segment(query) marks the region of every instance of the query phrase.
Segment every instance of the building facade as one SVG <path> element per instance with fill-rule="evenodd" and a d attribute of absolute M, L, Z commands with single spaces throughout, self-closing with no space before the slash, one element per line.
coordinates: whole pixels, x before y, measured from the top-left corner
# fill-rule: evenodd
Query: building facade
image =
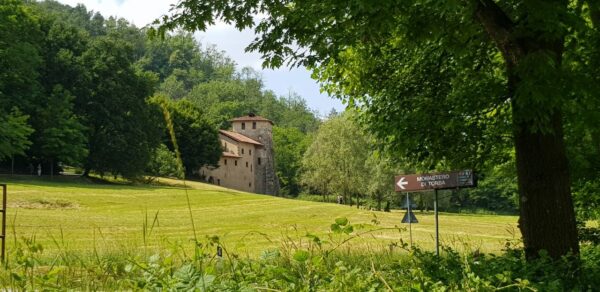
<path fill-rule="evenodd" d="M 219 136 L 223 149 L 223 153 L 219 161 L 218 167 L 204 167 L 200 169 L 201 176 L 210 183 L 242 191 L 273 195 L 277 195 L 279 190 L 279 181 L 275 172 L 274 147 L 273 148 L 272 129 L 273 124 L 270 120 L 249 113 L 249 116 L 239 117 L 231 120 L 232 126 L 232 131 L 219 130 Z"/>

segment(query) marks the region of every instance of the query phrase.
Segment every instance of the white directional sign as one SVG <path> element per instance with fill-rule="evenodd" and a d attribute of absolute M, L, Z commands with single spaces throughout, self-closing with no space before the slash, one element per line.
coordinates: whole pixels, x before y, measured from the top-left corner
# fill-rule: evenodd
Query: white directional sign
<path fill-rule="evenodd" d="M 396 184 L 401 190 L 403 190 L 407 188 L 404 186 L 408 184 L 408 182 L 407 182 L 405 177 L 401 177 Z"/>

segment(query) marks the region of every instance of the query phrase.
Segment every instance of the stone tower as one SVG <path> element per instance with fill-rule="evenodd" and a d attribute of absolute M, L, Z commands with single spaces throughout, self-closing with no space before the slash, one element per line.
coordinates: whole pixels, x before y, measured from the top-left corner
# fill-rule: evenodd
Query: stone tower
<path fill-rule="evenodd" d="M 250 113 L 246 116 L 231 119 L 233 132 L 236 132 L 253 139 L 263 144 L 263 147 L 259 148 L 254 158 L 255 172 L 255 184 L 256 192 L 271 195 L 277 195 L 280 187 L 278 179 L 276 175 L 272 131 L 273 122 L 265 118 Z"/>

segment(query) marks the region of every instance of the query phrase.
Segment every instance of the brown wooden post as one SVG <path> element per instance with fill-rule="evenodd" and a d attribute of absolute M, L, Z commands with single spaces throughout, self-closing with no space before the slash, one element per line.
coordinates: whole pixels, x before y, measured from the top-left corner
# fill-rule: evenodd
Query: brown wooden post
<path fill-rule="evenodd" d="M 1 185 L 3 189 L 2 208 L 1 213 L 2 211 L 2 225 L 1 232 L 0 236 L 2 241 L 1 244 L 0 259 L 3 263 L 5 259 L 5 253 L 6 231 L 6 220 L 7 198 L 7 185 L 5 184 L 0 184 Z"/>

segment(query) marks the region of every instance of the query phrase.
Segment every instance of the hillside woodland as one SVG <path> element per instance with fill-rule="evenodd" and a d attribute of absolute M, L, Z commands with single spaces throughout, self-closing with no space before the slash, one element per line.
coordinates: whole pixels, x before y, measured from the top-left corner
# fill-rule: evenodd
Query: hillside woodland
<path fill-rule="evenodd" d="M 125 20 L 94 13 L 82 5 L 71 7 L 53 1 L 31 2 L 8 0 L 0 7 L 0 135 L 0 167 L 4 173 L 36 174 L 39 167 L 43 175 L 57 175 L 65 166 L 81 169 L 83 175 L 120 176 L 131 180 L 149 176 L 183 176 L 177 164 L 174 145 L 165 121 L 165 110 L 169 113 L 186 177 L 194 178 L 196 170 L 205 165 L 215 165 L 221 152 L 217 130 L 229 127 L 229 119 L 252 112 L 273 120 L 277 171 L 282 187 L 280 195 L 334 202 L 341 195 L 344 203 L 378 209 L 399 207 L 402 203 L 392 187 L 392 177 L 397 174 L 449 169 L 453 167 L 473 167 L 478 174 L 479 188 L 445 192 L 441 197 L 441 208 L 450 211 L 513 213 L 518 211 L 518 198 L 515 153 L 509 142 L 510 130 L 504 125 L 497 125 L 484 137 L 496 139 L 492 148 L 453 152 L 466 154 L 480 153 L 476 161 L 466 156 L 460 159 L 402 156 L 388 143 L 383 143 L 385 136 L 368 125 L 373 116 L 359 109 L 321 117 L 307 105 L 303 98 L 292 92 L 285 96 L 278 96 L 264 86 L 260 73 L 251 68 L 240 68 L 218 48 L 199 43 L 190 32 L 176 31 L 159 38 L 147 38 L 147 28 L 138 28 Z M 567 109 L 565 135 L 572 176 L 572 185 L 579 222 L 599 217 L 599 164 L 598 129 L 574 117 L 582 105 L 574 100 Z M 421 209 L 432 208 L 431 196 L 426 193 L 412 197 Z M 593 112 L 586 109 L 584 119 L 594 119 Z"/>

